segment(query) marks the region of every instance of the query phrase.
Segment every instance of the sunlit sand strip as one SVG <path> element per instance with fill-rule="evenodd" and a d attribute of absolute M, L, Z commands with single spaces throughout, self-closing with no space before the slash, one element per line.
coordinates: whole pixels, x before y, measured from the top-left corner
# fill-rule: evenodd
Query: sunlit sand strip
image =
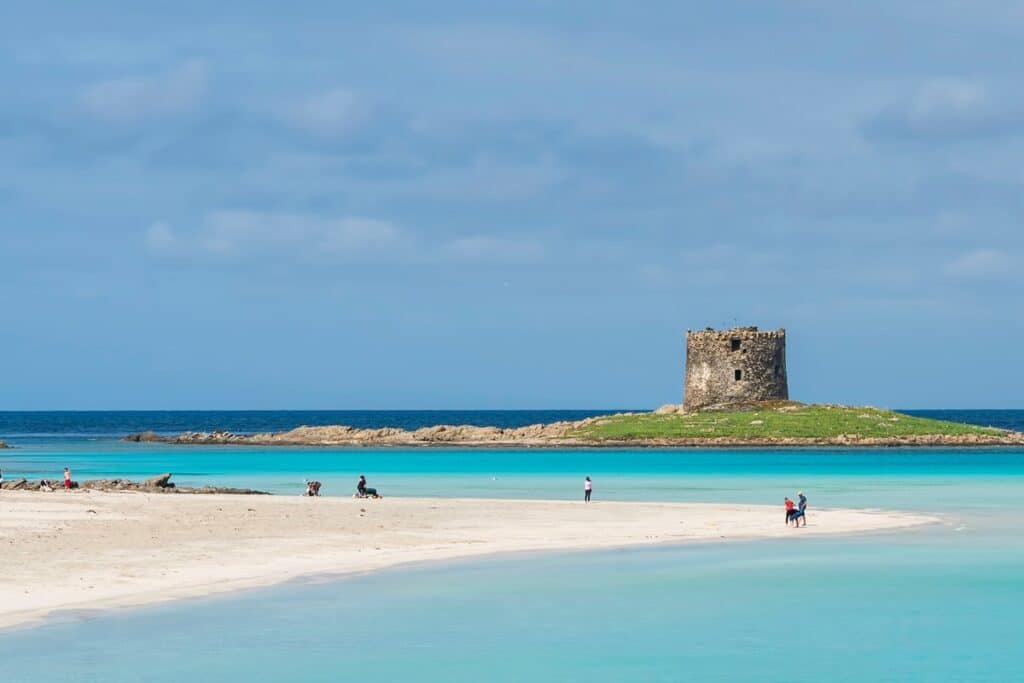
<path fill-rule="evenodd" d="M 55 610 L 133 606 L 270 584 L 310 574 L 363 572 L 412 562 L 454 559 L 496 553 L 545 550 L 582 550 L 676 542 L 823 536 L 899 529 L 938 522 L 936 517 L 900 512 L 841 509 L 810 510 L 807 528 L 785 527 L 781 508 L 765 506 L 626 502 L 592 502 L 403 498 L 367 499 L 89 492 L 32 493 L 4 491 L 0 497 L 0 628 L 36 620 Z"/>

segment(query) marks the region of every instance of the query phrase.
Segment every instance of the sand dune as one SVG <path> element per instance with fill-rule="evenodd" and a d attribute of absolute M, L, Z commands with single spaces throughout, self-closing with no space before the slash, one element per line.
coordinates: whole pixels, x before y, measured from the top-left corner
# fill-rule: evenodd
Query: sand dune
<path fill-rule="evenodd" d="M 35 620 L 55 610 L 139 605 L 268 584 L 308 574 L 361 572 L 408 562 L 449 559 L 513 551 L 601 548 L 671 542 L 818 536 L 894 529 L 936 522 L 934 517 L 905 513 L 840 509 L 811 511 L 808 528 L 787 528 L 777 506 L 597 502 L 588 506 L 579 502 L 401 498 L 374 500 L 220 495 L 198 496 L 93 491 L 41 493 L 3 491 L 0 502 L 0 627 Z"/>

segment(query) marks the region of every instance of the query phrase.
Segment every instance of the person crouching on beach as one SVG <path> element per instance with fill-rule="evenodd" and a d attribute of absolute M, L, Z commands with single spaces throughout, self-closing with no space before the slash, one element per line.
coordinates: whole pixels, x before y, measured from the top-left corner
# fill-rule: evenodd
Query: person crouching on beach
<path fill-rule="evenodd" d="M 63 474 L 64 482 L 64 486 L 65 490 L 70 490 L 72 487 L 72 483 L 71 474 L 69 468 L 65 466 Z"/>
<path fill-rule="evenodd" d="M 793 517 L 795 510 L 794 502 L 787 496 L 785 498 L 785 512 L 786 510 L 785 518 L 787 527 Z"/>
<path fill-rule="evenodd" d="M 376 488 L 368 487 L 366 479 L 364 475 L 360 475 L 357 485 L 357 497 L 364 498 L 368 497 L 373 498 L 377 498 L 381 497 L 378 493 Z"/>
<path fill-rule="evenodd" d="M 592 482 L 590 477 L 586 475 L 584 483 L 584 499 L 586 503 L 590 503 L 592 492 Z"/>

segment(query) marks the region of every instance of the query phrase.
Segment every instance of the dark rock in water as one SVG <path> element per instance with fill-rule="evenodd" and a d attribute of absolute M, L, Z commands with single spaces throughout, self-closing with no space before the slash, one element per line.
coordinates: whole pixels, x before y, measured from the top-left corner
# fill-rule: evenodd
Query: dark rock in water
<path fill-rule="evenodd" d="M 174 484 L 170 484 L 171 473 L 165 473 L 146 480 L 142 484 L 147 487 L 158 488 L 174 487 Z"/>
<path fill-rule="evenodd" d="M 167 441 L 166 438 L 152 431 L 145 431 L 142 432 L 130 434 L 124 437 L 123 441 L 142 442 L 160 442 Z"/>
<path fill-rule="evenodd" d="M 0 449 L 4 449 L 11 448 L 5 441 L 1 440 L 0 441 Z"/>

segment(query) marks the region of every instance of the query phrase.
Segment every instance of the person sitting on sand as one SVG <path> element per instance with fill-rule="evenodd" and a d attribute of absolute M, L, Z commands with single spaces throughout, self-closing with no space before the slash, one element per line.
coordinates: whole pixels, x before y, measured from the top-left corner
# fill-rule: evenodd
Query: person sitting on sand
<path fill-rule="evenodd" d="M 357 496 L 362 498 L 369 497 L 376 498 L 380 497 L 376 489 L 367 487 L 366 479 L 364 475 L 360 475 L 357 485 Z"/>
<path fill-rule="evenodd" d="M 785 517 L 786 525 L 788 526 L 793 517 L 795 510 L 794 502 L 787 496 L 785 498 L 785 507 L 786 513 Z"/>

